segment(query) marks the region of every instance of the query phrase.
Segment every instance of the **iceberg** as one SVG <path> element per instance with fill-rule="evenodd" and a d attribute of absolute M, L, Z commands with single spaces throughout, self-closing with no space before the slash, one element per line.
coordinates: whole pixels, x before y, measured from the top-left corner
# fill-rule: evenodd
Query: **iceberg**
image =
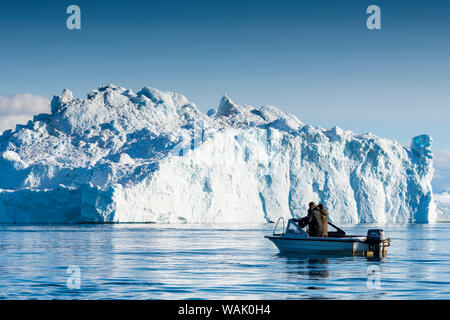
<path fill-rule="evenodd" d="M 305 216 L 309 201 L 323 202 L 329 210 L 331 221 L 342 223 L 431 223 L 437 219 L 431 184 L 433 169 L 432 138 L 427 135 L 415 136 L 407 148 L 395 141 L 381 138 L 370 133 L 358 134 L 336 127 L 329 130 L 310 126 L 272 106 L 255 107 L 237 104 L 224 94 L 217 108 L 203 113 L 183 95 L 147 87 L 137 92 L 113 85 L 108 85 L 89 92 L 86 98 L 77 98 L 67 89 L 51 100 L 51 114 L 38 114 L 26 124 L 4 132 L 0 137 L 0 223 L 116 223 L 139 222 L 164 223 L 226 223 L 230 222 L 261 223 L 276 221 L 280 217 L 287 218 Z"/>
<path fill-rule="evenodd" d="M 450 193 L 446 192 L 442 192 L 444 193 L 434 194 L 434 197 L 436 205 L 437 221 L 445 222 L 449 222 L 450 220 Z"/>

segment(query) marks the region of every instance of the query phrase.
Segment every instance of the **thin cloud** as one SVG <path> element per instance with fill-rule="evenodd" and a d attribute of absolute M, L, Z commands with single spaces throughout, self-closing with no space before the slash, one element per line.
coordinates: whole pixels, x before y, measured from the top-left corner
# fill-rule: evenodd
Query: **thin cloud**
<path fill-rule="evenodd" d="M 0 132 L 9 129 L 14 129 L 17 124 L 25 124 L 27 121 L 32 119 L 34 115 L 41 113 L 50 113 L 50 101 L 48 98 L 41 96 L 25 93 L 26 94 L 6 95 L 0 95 Z"/>

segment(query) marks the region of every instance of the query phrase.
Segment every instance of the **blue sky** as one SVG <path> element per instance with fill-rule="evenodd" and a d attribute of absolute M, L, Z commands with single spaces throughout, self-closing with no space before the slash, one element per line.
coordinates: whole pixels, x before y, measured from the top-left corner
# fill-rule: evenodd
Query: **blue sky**
<path fill-rule="evenodd" d="M 450 3 L 446 1 L 319 1 L 268 1 L 262 0 L 230 1 L 21 1 L 0 2 L 0 96 L 28 93 L 50 97 L 68 87 L 77 96 L 85 96 L 88 91 L 108 82 L 135 89 L 151 86 L 184 94 L 204 111 L 217 105 L 222 94 L 227 92 L 237 103 L 256 105 L 272 104 L 295 115 L 303 122 L 328 128 L 336 125 L 361 133 L 369 131 L 381 136 L 396 139 L 406 145 L 414 135 L 428 133 L 434 137 L 434 151 L 450 150 L 450 133 L 448 129 L 450 112 Z M 67 30 L 66 25 L 66 7 L 75 3 L 81 7 L 81 30 Z M 373 3 L 381 7 L 381 30 L 367 30 L 365 9 Z"/>

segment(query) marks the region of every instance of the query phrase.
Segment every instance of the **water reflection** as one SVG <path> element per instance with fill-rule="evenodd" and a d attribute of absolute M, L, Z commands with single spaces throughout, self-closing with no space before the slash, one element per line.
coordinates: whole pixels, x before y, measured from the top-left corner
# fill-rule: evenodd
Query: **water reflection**
<path fill-rule="evenodd" d="M 320 280 L 325 279 L 329 277 L 328 262 L 329 256 L 319 255 L 313 255 L 291 254 L 281 254 L 277 254 L 286 264 L 291 274 L 297 274 L 302 278 L 306 277 L 311 280 Z"/>
<path fill-rule="evenodd" d="M 363 261 L 365 260 L 370 263 L 380 263 L 385 262 L 386 256 L 379 257 L 367 256 L 348 256 L 340 254 L 306 254 L 278 253 L 277 255 L 285 264 L 290 275 L 294 274 L 299 278 L 304 279 L 306 278 L 310 280 L 323 280 L 330 277 L 330 270 L 329 265 L 335 265 L 348 263 L 350 261 L 358 260 Z"/>
<path fill-rule="evenodd" d="M 364 258 L 366 258 L 368 262 L 384 262 L 387 256 L 388 255 L 385 255 L 383 256 L 378 257 L 374 256 L 370 256 Z"/>

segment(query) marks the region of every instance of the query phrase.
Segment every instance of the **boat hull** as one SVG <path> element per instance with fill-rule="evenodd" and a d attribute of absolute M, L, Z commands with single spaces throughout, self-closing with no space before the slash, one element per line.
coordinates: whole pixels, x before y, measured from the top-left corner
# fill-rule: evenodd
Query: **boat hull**
<path fill-rule="evenodd" d="M 272 236 L 265 236 L 274 243 L 281 253 L 322 254 L 348 254 L 352 255 L 357 254 L 363 254 L 368 251 L 368 245 L 357 239 L 339 238 L 292 238 Z"/>

